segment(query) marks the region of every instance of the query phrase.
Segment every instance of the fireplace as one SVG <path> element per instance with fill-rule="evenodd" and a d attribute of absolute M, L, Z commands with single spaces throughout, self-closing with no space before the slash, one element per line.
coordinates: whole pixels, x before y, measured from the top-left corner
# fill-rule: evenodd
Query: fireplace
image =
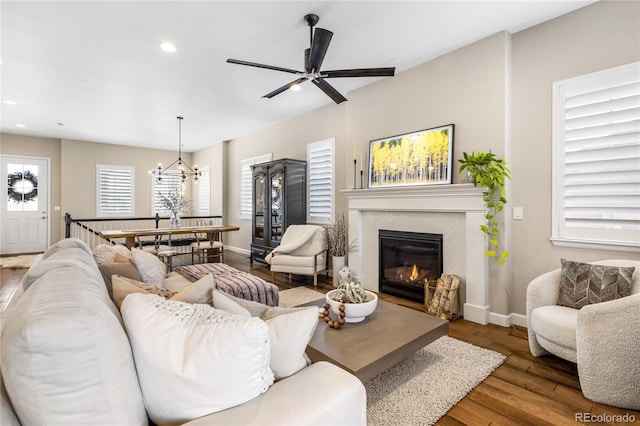
<path fill-rule="evenodd" d="M 442 234 L 396 231 L 379 229 L 379 292 L 421 303 L 424 303 L 425 288 L 429 282 L 434 283 L 442 275 L 443 265 Z"/>

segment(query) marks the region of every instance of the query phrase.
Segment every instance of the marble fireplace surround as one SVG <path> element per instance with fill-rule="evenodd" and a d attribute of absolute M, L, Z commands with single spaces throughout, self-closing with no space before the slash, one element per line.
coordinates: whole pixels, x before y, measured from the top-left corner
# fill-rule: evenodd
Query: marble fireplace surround
<path fill-rule="evenodd" d="M 460 276 L 462 284 L 460 298 L 465 319 L 481 324 L 487 324 L 490 319 L 488 258 L 484 254 L 487 244 L 485 236 L 479 229 L 484 222 L 485 205 L 483 201 L 481 188 L 476 188 L 471 184 L 453 184 L 413 187 L 402 187 L 350 190 L 341 191 L 347 198 L 349 225 L 349 241 L 356 241 L 357 249 L 349 254 L 349 267 L 368 290 L 379 291 L 378 268 L 379 251 L 378 244 L 378 229 L 443 234 L 443 272 Z"/>

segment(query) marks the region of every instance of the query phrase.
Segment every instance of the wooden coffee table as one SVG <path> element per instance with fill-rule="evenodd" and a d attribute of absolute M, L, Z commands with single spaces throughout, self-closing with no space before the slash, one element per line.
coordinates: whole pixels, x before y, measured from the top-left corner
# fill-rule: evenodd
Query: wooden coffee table
<path fill-rule="evenodd" d="M 449 327 L 448 321 L 405 307 L 384 301 L 379 299 L 375 312 L 359 323 L 347 323 L 338 330 L 329 329 L 322 318 L 307 348 L 307 354 L 313 362 L 328 361 L 352 373 L 364 383 L 409 356 L 438 338 L 447 335 Z M 326 300 L 322 299 L 301 306 L 323 306 Z"/>

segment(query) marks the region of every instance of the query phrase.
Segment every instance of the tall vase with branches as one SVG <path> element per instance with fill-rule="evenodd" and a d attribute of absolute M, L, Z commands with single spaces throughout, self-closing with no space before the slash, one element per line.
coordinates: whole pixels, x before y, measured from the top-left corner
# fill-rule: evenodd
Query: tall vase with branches
<path fill-rule="evenodd" d="M 332 226 L 327 227 L 327 248 L 332 257 L 332 267 L 334 282 L 334 287 L 337 287 L 338 281 L 338 272 L 345 264 L 345 258 L 347 254 L 355 248 L 355 242 L 349 243 L 348 240 L 348 233 L 346 220 L 344 214 L 342 212 L 336 216 L 336 219 Z"/>

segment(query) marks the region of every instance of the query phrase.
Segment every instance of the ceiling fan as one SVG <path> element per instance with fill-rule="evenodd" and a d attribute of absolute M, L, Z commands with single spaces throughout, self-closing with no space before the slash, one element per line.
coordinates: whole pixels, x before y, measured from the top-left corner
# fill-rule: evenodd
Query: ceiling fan
<path fill-rule="evenodd" d="M 379 68 L 349 69 L 343 70 L 321 71 L 321 66 L 330 43 L 333 33 L 325 29 L 314 27 L 320 19 L 316 14 L 307 14 L 303 18 L 310 28 L 310 48 L 305 49 L 304 56 L 304 72 L 291 69 L 228 58 L 227 63 L 256 67 L 299 75 L 299 78 L 263 96 L 267 98 L 271 98 L 306 81 L 310 80 L 337 104 L 348 100 L 326 81 L 327 78 L 350 77 L 377 77 L 394 76 L 395 67 Z"/>

